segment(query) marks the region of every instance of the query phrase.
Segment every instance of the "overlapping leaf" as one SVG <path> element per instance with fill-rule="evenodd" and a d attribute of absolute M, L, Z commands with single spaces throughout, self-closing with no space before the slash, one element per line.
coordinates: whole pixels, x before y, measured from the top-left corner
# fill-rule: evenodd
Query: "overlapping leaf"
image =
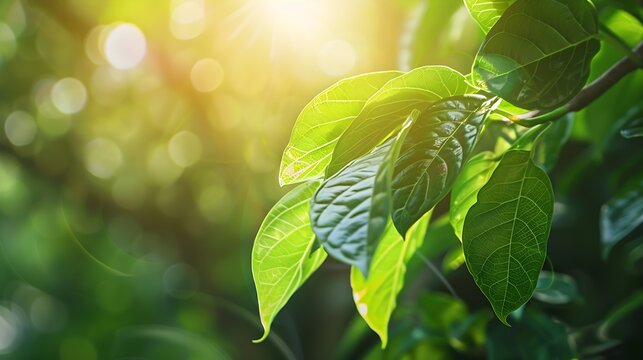
<path fill-rule="evenodd" d="M 294 293 L 322 263 L 326 257 L 325 251 L 321 248 L 310 254 L 315 238 L 310 226 L 309 215 L 309 200 L 319 186 L 321 181 L 303 183 L 283 197 L 270 211 L 263 222 L 256 237 L 252 252 L 252 271 L 257 293 L 261 322 L 264 328 L 264 335 L 257 341 L 262 341 L 268 336 L 273 319 Z"/>
<path fill-rule="evenodd" d="M 511 150 L 504 155 L 487 183 L 478 194 L 478 199 L 466 216 L 463 232 L 463 248 L 468 268 L 478 286 L 489 300 L 498 318 L 505 323 L 508 315 L 529 300 L 536 286 L 538 277 L 546 256 L 547 242 L 553 214 L 553 191 L 550 181 L 545 172 L 534 164 L 528 151 Z"/>
<path fill-rule="evenodd" d="M 586 0 L 516 0 L 504 13 L 489 32 L 478 53 L 473 66 L 473 75 L 476 83 L 515 105 L 527 109 L 548 109 L 556 107 L 570 100 L 582 87 L 588 79 L 591 59 L 599 50 L 600 42 L 595 38 L 598 32 L 598 24 L 595 7 Z"/>
<path fill-rule="evenodd" d="M 450 221 L 453 227 L 455 233 L 462 241 L 462 233 L 466 216 L 469 210 L 476 202 L 478 193 L 483 186 L 487 183 L 498 163 L 499 159 L 497 155 L 488 151 L 486 151 L 478 154 L 469 160 L 456 180 L 452 188 L 449 215 L 450 213 Z"/>
<path fill-rule="evenodd" d="M 465 3 L 471 15 L 480 26 L 485 33 L 488 33 L 489 31 L 509 6 L 517 0 L 465 0 Z"/>
<path fill-rule="evenodd" d="M 534 148 L 534 162 L 549 172 L 553 169 L 557 162 L 560 152 L 569 139 L 572 131 L 574 115 L 569 113 L 568 115 L 554 122 L 544 131 L 537 141 Z"/>
<path fill-rule="evenodd" d="M 405 241 L 390 222 L 380 245 L 376 251 L 368 278 L 364 277 L 362 273 L 354 266 L 351 270 L 351 286 L 353 290 L 353 297 L 358 311 L 367 323 L 380 337 L 383 349 L 386 345 L 388 340 L 388 324 L 392 313 L 396 306 L 396 299 L 403 286 L 407 263 L 415 252 L 421 245 L 432 213 L 428 213 L 410 229 Z"/>
<path fill-rule="evenodd" d="M 332 153 L 339 137 L 358 114 L 368 99 L 388 81 L 403 73 L 395 71 L 370 73 L 343 80 L 335 84 L 318 95 L 303 109 L 294 126 L 289 144 L 284 151 L 280 169 L 280 184 L 285 185 L 323 176 L 326 167 L 330 161 Z"/>
<path fill-rule="evenodd" d="M 432 208 L 449 192 L 452 185 L 469 156 L 478 136 L 482 124 L 492 109 L 494 100 L 478 95 L 468 95 L 445 99 L 438 102 L 422 114 L 411 129 L 402 147 L 399 158 L 396 163 L 392 188 L 393 192 L 393 222 L 400 233 L 405 234 L 407 229 Z"/>
<path fill-rule="evenodd" d="M 422 111 L 435 102 L 444 98 L 469 93 L 474 91 L 466 82 L 464 76 L 452 69 L 442 66 L 426 66 L 414 70 L 396 78 L 387 83 L 369 99 L 362 110 L 338 140 L 327 171 L 327 176 L 334 174 L 351 161 L 367 153 L 390 135 L 392 131 L 401 125 L 412 110 L 416 109 Z"/>
<path fill-rule="evenodd" d="M 372 153 L 354 161 L 344 169 L 327 180 L 312 198 L 311 219 L 313 230 L 317 235 L 319 241 L 330 255 L 361 270 L 367 277 L 372 259 L 384 232 L 390 216 L 391 206 L 391 183 L 395 161 L 408 131 L 418 115 L 416 110 L 409 118 L 397 136 L 375 149 Z"/>

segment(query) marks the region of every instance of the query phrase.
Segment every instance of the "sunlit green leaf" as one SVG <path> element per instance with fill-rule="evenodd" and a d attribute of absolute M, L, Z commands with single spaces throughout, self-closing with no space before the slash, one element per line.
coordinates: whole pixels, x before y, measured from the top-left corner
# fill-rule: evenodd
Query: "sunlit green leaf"
<path fill-rule="evenodd" d="M 391 315 L 396 306 L 396 299 L 403 286 L 407 262 L 421 245 L 432 213 L 428 213 L 410 229 L 405 240 L 400 236 L 390 221 L 386 232 L 375 254 L 368 279 L 364 277 L 362 273 L 354 266 L 351 270 L 351 284 L 353 291 L 353 297 L 358 311 L 371 328 L 379 335 L 384 349 L 388 340 L 388 326 Z"/>
<path fill-rule="evenodd" d="M 490 302 L 498 318 L 505 323 L 508 315 L 529 300 L 536 286 L 537 280 L 546 256 L 548 234 L 550 230 L 553 212 L 553 191 L 550 181 L 545 172 L 534 164 L 530 157 L 530 152 L 519 150 L 511 150 L 504 155 L 488 182 L 478 193 L 478 199 L 466 216 L 463 233 L 463 247 L 467 266 L 476 283 Z"/>
<path fill-rule="evenodd" d="M 491 152 L 482 152 L 473 157 L 467 163 L 454 183 L 451 195 L 450 209 L 449 211 L 451 223 L 458 238 L 462 239 L 462 232 L 466 215 L 469 210 L 476 202 L 478 193 L 482 187 L 486 184 L 497 165 L 499 160 L 498 156 Z"/>
<path fill-rule="evenodd" d="M 411 129 L 402 147 L 399 158 L 396 163 L 393 184 L 393 222 L 400 233 L 405 234 L 409 227 L 433 207 L 449 192 L 452 185 L 467 160 L 476 141 L 482 124 L 492 108 L 494 100 L 478 95 L 468 95 L 445 99 L 438 102 L 422 114 Z"/>
<path fill-rule="evenodd" d="M 327 171 L 328 176 L 337 172 L 351 161 L 367 153 L 389 136 L 392 131 L 401 125 L 412 110 L 424 110 L 433 103 L 444 98 L 468 93 L 474 91 L 466 82 L 464 76 L 452 69 L 442 66 L 425 66 L 417 69 L 398 77 L 387 83 L 369 99 L 362 110 L 338 140 Z"/>
<path fill-rule="evenodd" d="M 485 33 L 489 32 L 489 31 L 509 6 L 517 0 L 465 0 L 465 3 L 471 15 L 480 26 Z"/>
<path fill-rule="evenodd" d="M 358 268 L 367 277 L 372 258 L 385 230 L 391 211 L 391 186 L 394 164 L 407 133 L 417 116 L 417 112 L 413 112 L 397 136 L 375 149 L 372 153 L 354 161 L 341 171 L 327 180 L 313 196 L 311 211 L 311 218 L 313 230 L 317 235 L 319 241 L 329 254 L 339 260 Z"/>
<path fill-rule="evenodd" d="M 569 139 L 572 131 L 573 123 L 573 114 L 569 114 L 563 118 L 554 121 L 552 125 L 547 128 L 538 139 L 533 150 L 534 152 L 534 162 L 549 172 L 553 169 L 557 162 L 560 152 Z"/>
<path fill-rule="evenodd" d="M 395 71 L 370 73 L 342 80 L 319 94 L 306 106 L 300 114 L 294 126 L 289 144 L 284 151 L 280 169 L 280 181 L 282 185 L 294 183 L 314 178 L 322 177 L 339 137 L 359 113 L 367 100 L 383 86 L 388 81 L 403 73 Z"/>
<path fill-rule="evenodd" d="M 540 301 L 551 304 L 567 304 L 576 301 L 579 297 L 578 287 L 575 280 L 569 275 L 547 271 L 541 271 L 533 297 Z"/>
<path fill-rule="evenodd" d="M 564 325 L 554 321 L 547 315 L 532 309 L 527 309 L 521 318 L 512 324 L 512 328 L 508 328 L 495 322 L 490 322 L 487 332 L 487 355 L 490 360 L 503 360 L 526 359 L 532 360 L 545 359 L 573 359 L 574 355 L 569 343 L 566 329 Z"/>
<path fill-rule="evenodd" d="M 598 23 L 595 9 L 591 3 L 586 0 L 518 0 L 508 8 L 488 33 L 474 62 L 473 71 L 475 83 L 515 105 L 527 109 L 551 109 L 568 101 L 582 88 L 589 76 L 590 62 L 599 49 L 601 43 L 595 38 L 598 32 Z"/>
<path fill-rule="evenodd" d="M 602 207 L 600 217 L 600 224 L 601 234 L 604 250 L 604 254 L 608 255 L 611 250 L 615 245 L 643 223 L 643 179 L 639 175 L 638 179 L 630 183 L 612 198 Z"/>
<path fill-rule="evenodd" d="M 277 314 L 293 294 L 322 263 L 326 259 L 326 254 L 323 249 L 319 249 L 309 256 L 310 250 L 315 240 L 310 224 L 309 215 L 310 199 L 319 186 L 321 181 L 316 181 L 300 185 L 284 196 L 270 211 L 263 222 L 255 239 L 252 254 L 252 271 L 257 293 L 261 322 L 264 328 L 264 335 L 257 341 L 262 341 L 268 336 L 271 324 Z"/>

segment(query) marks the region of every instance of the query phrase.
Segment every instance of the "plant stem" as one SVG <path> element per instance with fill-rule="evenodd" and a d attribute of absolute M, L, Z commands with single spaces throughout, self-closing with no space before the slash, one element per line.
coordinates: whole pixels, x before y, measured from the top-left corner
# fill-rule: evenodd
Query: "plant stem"
<path fill-rule="evenodd" d="M 552 111 L 542 114 L 538 112 L 526 114 L 527 116 L 521 117 L 513 122 L 526 127 L 531 127 L 548 122 L 557 120 L 564 115 L 571 112 L 576 112 L 586 107 L 606 92 L 628 74 L 642 67 L 628 56 L 622 59 L 607 70 L 598 78 L 584 88 L 568 103 Z M 643 42 L 640 42 L 632 52 L 638 59 L 643 59 Z"/>

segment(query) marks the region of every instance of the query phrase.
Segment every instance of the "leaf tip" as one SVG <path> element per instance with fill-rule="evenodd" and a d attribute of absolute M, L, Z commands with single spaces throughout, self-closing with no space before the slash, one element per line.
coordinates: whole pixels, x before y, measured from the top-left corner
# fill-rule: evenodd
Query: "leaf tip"
<path fill-rule="evenodd" d="M 262 342 L 269 337 L 270 330 L 269 328 L 265 328 L 263 334 L 260 338 L 252 340 L 252 343 L 257 344 Z"/>

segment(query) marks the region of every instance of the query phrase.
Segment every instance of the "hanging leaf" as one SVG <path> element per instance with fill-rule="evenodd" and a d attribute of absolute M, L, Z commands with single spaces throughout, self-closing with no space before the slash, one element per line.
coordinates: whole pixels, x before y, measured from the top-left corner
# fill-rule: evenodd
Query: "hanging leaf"
<path fill-rule="evenodd" d="M 577 300 L 580 296 L 576 282 L 571 276 L 564 274 L 545 271 L 541 271 L 533 297 L 538 300 L 546 303 L 558 305 L 571 303 Z"/>
<path fill-rule="evenodd" d="M 275 317 L 294 293 L 323 262 L 326 258 L 326 254 L 323 249 L 319 249 L 309 256 L 315 237 L 310 227 L 309 214 L 309 200 L 320 185 L 320 180 L 300 185 L 284 196 L 270 211 L 264 220 L 255 239 L 252 252 L 252 271 L 257 293 L 261 322 L 264 328 L 264 335 L 255 342 L 263 341 L 269 334 L 271 324 Z"/>
<path fill-rule="evenodd" d="M 636 116 L 627 123 L 620 131 L 621 136 L 628 139 L 640 137 L 643 137 L 643 111 L 637 109 Z"/>
<path fill-rule="evenodd" d="M 473 157 L 465 166 L 453 185 L 453 189 L 451 194 L 450 211 L 450 220 L 456 235 L 462 241 L 462 232 L 466 215 L 469 210 L 476 202 L 478 193 L 482 187 L 486 184 L 497 165 L 499 160 L 497 155 L 491 152 L 482 152 Z"/>
<path fill-rule="evenodd" d="M 398 127 L 402 124 L 412 110 L 424 110 L 430 105 L 438 100 L 456 95 L 466 94 L 475 91 L 465 82 L 465 77 L 456 71 L 444 66 L 426 66 L 414 70 L 396 78 L 389 82 L 370 98 L 362 110 L 342 135 L 338 141 L 326 174 L 328 176 L 335 174 L 351 161 L 367 153 L 384 140 Z"/>
<path fill-rule="evenodd" d="M 477 139 L 482 124 L 493 107 L 494 100 L 478 95 L 468 95 L 441 100 L 422 114 L 411 129 L 402 147 L 399 158 L 396 163 L 392 188 L 393 192 L 393 222 L 400 233 L 404 235 L 410 226 L 432 208 L 449 192 L 452 185 L 469 156 Z"/>
<path fill-rule="evenodd" d="M 590 62 L 599 49 L 601 43 L 596 38 L 598 31 L 598 22 L 595 8 L 586 0 L 518 0 L 509 7 L 490 30 L 475 59 L 473 69 L 474 81 L 480 86 L 510 102 L 514 105 L 527 109 L 549 109 L 554 108 L 568 101 L 579 92 L 589 77 Z"/>
<path fill-rule="evenodd" d="M 547 242 L 552 220 L 554 199 L 551 183 L 545 172 L 534 164 L 528 151 L 510 150 L 504 155 L 485 186 L 479 191 L 477 202 L 470 209 L 465 220 L 463 232 L 463 247 L 467 266 L 476 283 L 490 302 L 498 318 L 507 325 L 506 317 L 529 300 L 536 286 L 537 280 L 546 256 Z"/>
<path fill-rule="evenodd" d="M 396 138 L 390 140 L 377 148 L 370 154 L 354 161 L 340 172 L 328 179 L 315 194 L 312 201 L 311 214 L 312 225 L 319 241 L 329 254 L 337 259 L 360 269 L 367 277 L 371 261 L 384 232 L 391 212 L 391 185 L 394 164 L 407 133 L 419 113 L 413 111 Z"/>
<path fill-rule="evenodd" d="M 606 257 L 615 245 L 643 223 L 643 178 L 639 175 L 638 179 L 633 181 L 611 199 L 601 208 L 600 221 L 600 228 L 604 251 Z"/>
<path fill-rule="evenodd" d="M 489 31 L 509 6 L 517 0 L 465 0 L 465 3 L 471 15 L 485 33 L 488 33 Z"/>
<path fill-rule="evenodd" d="M 387 82 L 403 73 L 395 71 L 370 73 L 342 80 L 317 95 L 303 110 L 295 123 L 289 143 L 284 151 L 281 163 L 279 180 L 281 185 L 296 183 L 310 179 L 322 177 L 327 166 L 330 161 L 332 153 L 339 137 L 358 114 L 368 99 L 375 93 Z"/>
<path fill-rule="evenodd" d="M 353 290 L 353 297 L 358 311 L 367 323 L 380 337 L 382 344 L 382 348 L 386 347 L 388 339 L 388 324 L 392 313 L 396 306 L 396 299 L 403 286 L 407 263 L 415 252 L 422 244 L 431 214 L 428 213 L 410 229 L 405 241 L 390 222 L 380 245 L 376 251 L 368 278 L 364 277 L 362 273 L 355 266 L 351 270 L 351 286 Z"/>

